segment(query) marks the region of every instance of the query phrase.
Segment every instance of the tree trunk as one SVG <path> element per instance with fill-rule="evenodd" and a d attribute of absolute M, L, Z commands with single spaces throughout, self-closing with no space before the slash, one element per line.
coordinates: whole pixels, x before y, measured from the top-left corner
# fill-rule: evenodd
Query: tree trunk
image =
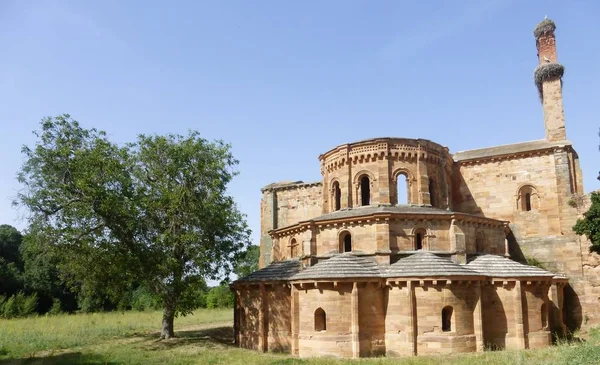
<path fill-rule="evenodd" d="M 169 339 L 174 337 L 174 317 L 175 311 L 165 306 L 163 310 L 162 329 L 160 339 Z"/>

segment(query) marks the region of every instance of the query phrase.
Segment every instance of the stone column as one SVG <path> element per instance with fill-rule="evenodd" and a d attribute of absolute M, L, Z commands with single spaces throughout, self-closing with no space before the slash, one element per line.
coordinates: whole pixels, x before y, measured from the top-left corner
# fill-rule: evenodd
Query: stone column
<path fill-rule="evenodd" d="M 359 314 L 358 291 L 358 283 L 354 281 L 351 296 L 351 321 L 352 343 L 352 358 L 359 358 L 360 356 L 359 328 Z"/>
<path fill-rule="evenodd" d="M 354 206 L 353 197 L 354 189 L 352 173 L 352 162 L 350 159 L 349 151 L 349 147 L 347 145 L 346 150 L 346 154 L 345 165 L 344 169 L 346 176 L 346 183 L 345 196 L 344 194 L 344 190 L 342 190 L 341 209 L 352 207 Z M 340 176 L 340 180 L 342 180 L 344 176 Z"/>
<path fill-rule="evenodd" d="M 266 292 L 264 284 L 260 284 L 259 290 L 260 292 L 259 317 L 259 350 L 265 352 L 268 350 L 268 332 L 267 313 Z"/>
<path fill-rule="evenodd" d="M 562 308 L 563 306 L 563 286 L 559 283 L 554 283 L 550 285 L 549 294 L 549 306 L 550 304 L 549 312 L 550 314 L 548 318 L 551 331 L 563 336 L 566 334 L 566 326 L 564 323 Z"/>
<path fill-rule="evenodd" d="M 299 311 L 298 300 L 298 292 L 295 286 L 292 283 L 291 290 L 291 356 L 298 356 L 298 323 L 299 317 L 297 312 Z"/>
<path fill-rule="evenodd" d="M 238 346 L 240 345 L 240 313 L 241 307 L 239 297 L 239 291 L 238 289 L 234 289 L 234 326 L 233 324 L 234 330 L 234 344 Z"/>
<path fill-rule="evenodd" d="M 515 322 L 515 337 L 518 349 L 526 349 L 526 339 L 524 318 L 523 303 L 523 293 L 521 281 L 517 280 L 515 284 L 513 298 L 514 302 Z"/>
<path fill-rule="evenodd" d="M 415 291 L 415 282 L 411 281 L 407 281 L 408 289 L 407 294 L 408 292 L 410 307 L 410 328 L 409 341 L 411 346 L 412 354 L 416 356 L 417 354 L 417 344 L 418 330 L 417 313 Z"/>
<path fill-rule="evenodd" d="M 474 329 L 476 341 L 476 348 L 477 352 L 484 352 L 484 336 L 483 327 L 482 308 L 483 292 L 482 287 L 484 283 L 483 280 L 475 283 L 474 289 L 475 289 L 477 300 L 474 310 Z"/>
<path fill-rule="evenodd" d="M 377 159 L 377 168 L 378 190 L 378 197 L 375 203 L 382 204 L 390 204 L 391 200 L 392 190 L 390 186 L 391 179 L 390 178 L 390 167 L 389 148 L 389 144 L 386 143 L 385 151 L 376 151 L 379 155 Z M 380 155 L 383 154 L 383 157 Z"/>

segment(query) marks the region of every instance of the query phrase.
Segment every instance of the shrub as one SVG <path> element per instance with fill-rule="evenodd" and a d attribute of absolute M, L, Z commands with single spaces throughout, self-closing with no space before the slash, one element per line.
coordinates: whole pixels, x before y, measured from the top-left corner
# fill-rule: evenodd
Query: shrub
<path fill-rule="evenodd" d="M 60 299 L 54 297 L 52 306 L 48 312 L 48 314 L 53 315 L 57 315 L 61 313 L 62 312 Z"/>
<path fill-rule="evenodd" d="M 0 297 L 0 317 L 6 319 L 20 317 L 24 317 L 35 313 L 37 307 L 38 301 L 37 293 L 29 296 L 26 296 L 23 292 L 19 292 L 14 295 L 7 298 L 3 297 Z"/>
<path fill-rule="evenodd" d="M 154 295 L 144 286 L 140 286 L 132 293 L 131 300 L 131 306 L 133 310 L 140 311 L 160 309 L 160 305 L 158 301 Z"/>

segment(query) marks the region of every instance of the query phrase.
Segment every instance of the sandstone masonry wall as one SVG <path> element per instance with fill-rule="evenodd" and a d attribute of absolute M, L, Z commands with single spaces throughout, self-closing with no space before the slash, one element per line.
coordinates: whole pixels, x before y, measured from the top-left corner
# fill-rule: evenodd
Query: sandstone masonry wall
<path fill-rule="evenodd" d="M 321 183 L 307 183 L 300 182 L 296 183 L 271 184 L 263 189 L 261 203 L 261 234 L 260 251 L 261 253 L 259 265 L 262 269 L 272 261 L 271 254 L 273 246 L 273 242 L 268 232 L 274 229 L 287 226 L 302 221 L 319 216 L 322 212 L 322 187 Z"/>

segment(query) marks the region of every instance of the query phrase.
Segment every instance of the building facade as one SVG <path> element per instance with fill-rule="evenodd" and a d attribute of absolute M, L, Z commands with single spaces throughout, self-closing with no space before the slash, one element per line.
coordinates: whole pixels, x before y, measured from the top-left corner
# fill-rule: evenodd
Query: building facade
<path fill-rule="evenodd" d="M 390 356 L 479 351 L 485 349 L 517 349 L 547 347 L 552 343 L 552 336 L 600 322 L 597 312 L 600 293 L 599 257 L 588 252 L 589 243 L 574 234 L 571 228 L 586 206 L 578 157 L 566 135 L 562 98 L 563 66 L 557 62 L 553 21 L 545 19 L 534 30 L 540 63 L 534 74 L 544 111 L 545 139 L 523 143 L 452 153 L 444 146 L 425 139 L 376 138 L 338 146 L 319 156 L 322 180 L 314 183 L 295 182 L 270 184 L 262 189 L 260 270 L 231 284 L 236 298 L 234 326 L 236 341 L 242 348 L 286 352 L 299 357 L 322 356 L 353 357 Z M 540 262 L 545 269 L 527 265 L 527 258 Z"/>

